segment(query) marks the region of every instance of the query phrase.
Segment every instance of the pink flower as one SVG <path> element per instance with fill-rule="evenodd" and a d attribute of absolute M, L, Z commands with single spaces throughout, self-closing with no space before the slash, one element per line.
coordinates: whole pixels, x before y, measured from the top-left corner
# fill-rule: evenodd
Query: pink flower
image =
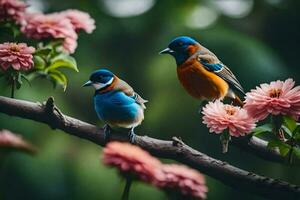
<path fill-rule="evenodd" d="M 33 58 L 32 54 L 35 52 L 35 48 L 28 46 L 24 43 L 2 43 L 4 44 L 0 44 L 0 66 L 4 71 L 11 67 L 15 70 L 23 70 L 25 71 L 31 69 L 33 65 Z"/>
<path fill-rule="evenodd" d="M 62 45 L 64 50 L 69 53 L 74 53 L 76 49 L 78 44 L 77 45 L 77 40 L 72 38 L 68 38 L 70 37 L 66 38 L 65 39 Z"/>
<path fill-rule="evenodd" d="M 20 23 L 23 21 L 24 17 L 24 13 L 27 6 L 24 2 L 17 0 L 0 0 L 0 21 L 10 19 L 14 20 L 19 23 Z"/>
<path fill-rule="evenodd" d="M 92 33 L 95 28 L 95 20 L 91 18 L 89 14 L 78 10 L 72 9 L 71 9 L 58 13 L 70 20 L 76 32 L 80 31 L 81 29 L 87 32 L 88 33 Z"/>
<path fill-rule="evenodd" d="M 249 115 L 258 120 L 262 120 L 266 118 L 269 114 L 276 115 L 287 115 L 292 117 L 297 120 L 300 115 L 300 86 L 294 87 L 295 83 L 292 79 L 288 79 L 284 81 L 277 80 L 279 81 L 274 81 L 269 84 L 261 84 L 260 87 L 257 87 L 246 94 L 244 108 L 248 111 Z"/>
<path fill-rule="evenodd" d="M 179 191 L 185 196 L 191 197 L 199 199 L 206 199 L 206 194 L 208 191 L 208 189 L 205 183 L 205 179 L 204 176 L 197 171 L 182 165 L 170 164 L 168 165 L 163 165 L 161 169 L 164 174 L 165 178 L 158 184 L 158 187 L 166 189 L 172 189 L 174 193 L 174 191 Z"/>
<path fill-rule="evenodd" d="M 242 108 L 230 105 L 223 104 L 219 99 L 214 102 L 209 102 L 203 109 L 202 113 L 204 114 L 203 119 L 203 123 L 208 126 L 210 132 L 214 132 L 218 134 L 223 132 L 228 127 L 230 135 L 236 137 L 243 136 L 251 132 L 255 127 L 255 120 L 247 114 L 247 111 Z"/>
<path fill-rule="evenodd" d="M 111 142 L 106 145 L 103 151 L 103 160 L 104 164 L 111 166 L 117 167 L 120 172 L 134 174 L 142 180 L 146 182 L 154 184 L 159 180 L 163 178 L 163 176 L 160 170 L 161 165 L 162 165 L 160 161 L 152 156 L 147 152 L 143 150 L 137 146 L 127 143 L 117 142 Z"/>
<path fill-rule="evenodd" d="M 36 13 L 34 14 L 26 14 L 26 22 L 21 28 L 21 30 L 27 37 L 37 39 L 48 39 L 46 38 L 64 39 L 63 46 L 66 51 L 73 54 L 77 46 L 77 35 L 70 20 L 61 15 L 56 13 L 44 15 L 45 14 Z"/>
<path fill-rule="evenodd" d="M 14 149 L 26 151 L 30 153 L 34 153 L 36 151 L 34 146 L 22 139 L 23 138 L 19 136 L 14 134 L 7 130 L 4 130 L 0 131 L 0 150 L 1 148 L 10 149 Z"/>

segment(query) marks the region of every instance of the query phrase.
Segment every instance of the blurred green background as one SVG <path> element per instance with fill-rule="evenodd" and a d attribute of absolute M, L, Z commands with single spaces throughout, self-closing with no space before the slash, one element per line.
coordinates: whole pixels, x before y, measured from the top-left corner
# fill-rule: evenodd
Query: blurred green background
<path fill-rule="evenodd" d="M 70 82 L 65 93 L 60 89 L 53 89 L 51 83 L 45 80 L 35 80 L 31 87 L 25 86 L 15 94 L 17 98 L 41 102 L 54 95 L 57 104 L 64 113 L 94 124 L 102 126 L 93 110 L 92 97 L 93 89 L 84 89 L 80 86 L 86 81 L 93 70 L 103 67 L 111 70 L 134 87 L 136 91 L 149 101 L 145 115 L 147 119 L 135 132 L 163 139 L 169 139 L 173 136 L 179 136 L 189 145 L 215 158 L 223 160 L 243 169 L 300 185 L 299 168 L 268 162 L 247 153 L 232 146 L 226 155 L 221 154 L 218 136 L 207 133 L 207 129 L 201 122 L 201 117 L 198 113 L 200 102 L 189 96 L 178 82 L 174 59 L 168 56 L 159 56 L 158 52 L 167 46 L 172 38 L 182 35 L 192 36 L 218 55 L 219 59 L 231 68 L 247 91 L 261 83 L 291 77 L 300 83 L 299 51 L 300 37 L 300 0 L 217 0 L 213 1 L 197 0 L 176 1 L 172 0 L 66 0 L 62 1 L 56 0 L 30 0 L 31 10 L 40 10 L 44 12 L 51 12 L 74 8 L 88 12 L 96 21 L 97 29 L 90 35 L 84 33 L 80 34 L 78 48 L 74 56 L 77 60 L 80 73 L 66 71 Z M 89 142 L 68 135 L 58 130 L 52 130 L 46 125 L 0 114 L 0 127 L 21 134 L 39 148 L 39 153 L 33 157 L 27 155 L 15 153 L 6 158 L 0 172 L 0 199 L 10 200 L 21 199 L 41 199 L 45 200 L 64 199 L 80 200 L 85 199 L 119 199 L 125 182 L 120 178 L 114 169 L 109 169 L 101 164 L 101 148 Z M 262 199 L 251 192 L 245 193 L 229 187 L 214 179 L 207 177 L 207 184 L 209 188 L 208 199 Z M 163 192 L 142 183 L 135 183 L 131 192 L 131 199 L 167 199 Z M 0 85 L 0 95 L 9 96 L 9 90 L 2 81 Z"/>

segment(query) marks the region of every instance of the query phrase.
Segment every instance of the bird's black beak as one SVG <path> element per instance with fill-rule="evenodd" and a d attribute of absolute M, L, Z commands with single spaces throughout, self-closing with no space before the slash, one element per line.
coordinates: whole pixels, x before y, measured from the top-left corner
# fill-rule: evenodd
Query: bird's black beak
<path fill-rule="evenodd" d="M 159 52 L 159 54 L 171 54 L 171 56 L 174 52 L 172 49 L 168 48 L 165 49 Z"/>
<path fill-rule="evenodd" d="M 81 86 L 84 87 L 90 86 L 94 83 L 93 82 L 89 80 L 90 81 L 88 81 L 84 84 Z"/>

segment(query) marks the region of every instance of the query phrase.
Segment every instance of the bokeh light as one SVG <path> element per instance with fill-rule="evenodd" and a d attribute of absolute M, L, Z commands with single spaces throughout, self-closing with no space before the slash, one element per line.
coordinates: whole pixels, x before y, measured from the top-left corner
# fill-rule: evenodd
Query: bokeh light
<path fill-rule="evenodd" d="M 186 25 L 191 28 L 206 28 L 214 24 L 218 18 L 218 13 L 214 10 L 209 7 L 205 6 L 198 6 L 193 8 L 190 13 L 186 18 Z"/>
<path fill-rule="evenodd" d="M 46 10 L 47 8 L 47 3 L 45 1 L 35 0 L 28 0 L 25 2 L 29 5 L 30 5 L 27 9 L 28 11 L 33 13 L 36 12 L 42 12 Z"/>
<path fill-rule="evenodd" d="M 217 1 L 213 1 L 210 3 L 214 4 L 217 9 L 222 13 L 227 16 L 235 18 L 241 18 L 247 16 L 251 11 L 254 5 L 254 1 L 252 0 L 215 0 Z"/>
<path fill-rule="evenodd" d="M 131 17 L 140 15 L 146 12 L 151 9 L 154 5 L 155 4 L 155 0 L 121 0 L 123 1 L 117 0 L 103 0 L 103 4 L 106 10 L 106 12 L 112 16 L 117 17 Z"/>

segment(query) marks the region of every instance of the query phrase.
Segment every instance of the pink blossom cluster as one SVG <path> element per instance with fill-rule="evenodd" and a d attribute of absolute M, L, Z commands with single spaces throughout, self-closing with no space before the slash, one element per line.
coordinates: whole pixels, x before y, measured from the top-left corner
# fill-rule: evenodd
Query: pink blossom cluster
<path fill-rule="evenodd" d="M 161 177 L 160 171 L 156 169 L 158 169 L 161 164 L 159 160 L 151 156 L 148 152 L 144 151 L 138 147 L 127 143 L 115 142 L 111 142 L 104 148 L 103 155 L 103 160 L 104 164 L 116 167 L 123 173 L 131 172 L 139 178 L 144 181 L 153 183 L 154 182 Z"/>
<path fill-rule="evenodd" d="M 296 120 L 298 120 L 300 116 L 300 86 L 295 87 L 295 81 L 290 78 L 284 81 L 277 80 L 268 84 L 264 83 L 247 93 L 246 94 L 243 108 L 224 104 L 220 101 L 210 102 L 203 108 L 203 123 L 207 125 L 210 131 L 218 134 L 223 132 L 227 128 L 229 131 L 230 135 L 236 137 L 248 134 L 255 128 L 255 122 L 263 120 L 269 116 L 270 114 L 274 116 L 279 115 L 288 116 L 292 117 Z"/>
<path fill-rule="evenodd" d="M 35 52 L 35 48 L 28 46 L 24 43 L 2 43 L 4 44 L 0 44 L 0 68 L 4 71 L 8 70 L 10 67 L 15 70 L 19 71 L 20 70 L 26 71 L 32 68 L 33 66 L 33 55 L 31 55 Z"/>
<path fill-rule="evenodd" d="M 44 39 L 49 38 L 62 39 L 64 40 L 63 45 L 64 48 L 67 52 L 72 53 L 74 52 L 77 46 L 77 35 L 70 20 L 66 18 L 62 17 L 58 14 L 47 14 L 47 15 L 40 13 L 33 14 L 27 14 L 25 18 L 26 23 L 22 26 L 21 30 L 27 37 L 35 39 Z"/>
<path fill-rule="evenodd" d="M 20 24 L 23 20 L 24 18 L 25 10 L 27 6 L 28 5 L 23 2 L 18 0 L 0 0 L 0 21 L 9 20 L 13 20 Z"/>
<path fill-rule="evenodd" d="M 164 175 L 165 178 L 160 183 L 159 187 L 169 189 L 176 191 L 180 190 L 184 197 L 185 195 L 190 196 L 199 199 L 206 199 L 206 194 L 208 191 L 205 180 L 205 177 L 197 171 L 186 166 L 182 165 L 173 164 L 169 164 L 167 165 L 163 165 L 162 167 L 162 171 Z"/>
<path fill-rule="evenodd" d="M 88 13 L 83 12 L 75 9 L 68 9 L 70 10 L 66 10 L 59 13 L 61 16 L 66 18 L 70 20 L 71 24 L 73 25 L 73 29 L 77 32 L 78 32 L 81 30 L 83 30 L 88 33 L 92 33 L 95 28 L 95 22 Z"/>
<path fill-rule="evenodd" d="M 285 115 L 293 117 L 296 120 L 298 120 L 300 115 L 300 86 L 294 87 L 295 83 L 290 77 L 288 80 L 282 81 L 278 80 L 274 81 L 269 84 L 264 83 L 247 93 L 245 99 L 245 103 L 244 107 L 248 112 L 249 115 L 258 120 L 262 120 L 266 118 L 269 114 L 274 115 Z"/>
<path fill-rule="evenodd" d="M 117 167 L 121 173 L 127 173 L 135 176 L 144 181 L 160 188 L 165 189 L 169 191 L 172 190 L 175 192 L 180 192 L 184 196 L 192 197 L 196 199 L 205 199 L 208 190 L 206 185 L 204 176 L 198 172 L 185 166 L 173 164 L 169 165 L 162 164 L 159 160 L 150 155 L 149 153 L 134 145 L 128 143 L 116 142 L 111 142 L 104 148 L 103 155 L 103 163 L 109 166 Z"/>
<path fill-rule="evenodd" d="M 228 129 L 230 135 L 236 137 L 243 136 L 250 133 L 255 127 L 255 120 L 250 116 L 248 114 L 246 110 L 242 108 L 236 106 L 224 104 L 219 100 L 214 101 L 216 102 L 210 102 L 204 107 L 202 112 L 203 116 L 203 123 L 207 125 L 210 131 L 218 134 L 222 133 L 226 129 Z"/>
<path fill-rule="evenodd" d="M 60 12 L 49 14 L 36 13 L 32 14 L 25 14 L 25 23 L 22 24 L 21 30 L 27 37 L 35 39 L 63 39 L 63 47 L 66 52 L 70 53 L 74 53 L 77 46 L 77 39 L 78 37 L 77 32 L 80 30 L 84 30 L 88 33 L 91 33 L 95 28 L 95 21 L 86 13 L 82 12 L 78 10 L 68 10 Z"/>
<path fill-rule="evenodd" d="M 92 33 L 95 28 L 95 21 L 91 18 L 89 14 L 78 10 L 72 9 L 54 13 L 50 14 L 36 13 L 27 13 L 26 10 L 27 4 L 21 1 L 17 0 L 0 0 L 0 21 L 7 20 L 13 20 L 20 24 L 21 24 L 21 30 L 27 37 L 35 39 L 63 39 L 63 47 L 66 52 L 70 53 L 74 53 L 77 46 L 77 34 L 80 30 L 84 30 L 88 33 Z"/>

